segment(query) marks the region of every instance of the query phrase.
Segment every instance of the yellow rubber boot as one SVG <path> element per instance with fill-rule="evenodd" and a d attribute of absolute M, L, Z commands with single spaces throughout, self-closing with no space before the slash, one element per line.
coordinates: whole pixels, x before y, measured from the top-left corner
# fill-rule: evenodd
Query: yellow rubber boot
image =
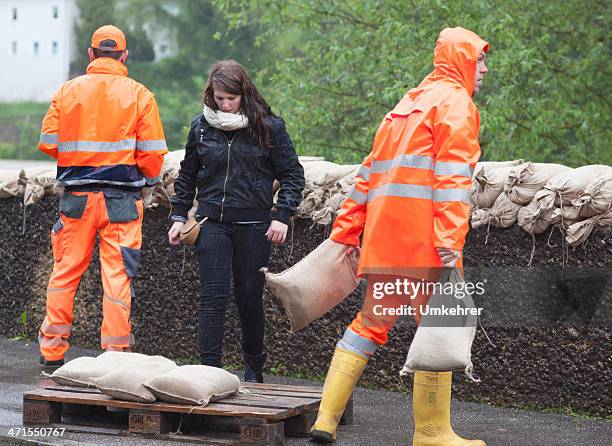
<path fill-rule="evenodd" d="M 486 446 L 485 442 L 480 440 L 465 440 L 453 432 L 450 422 L 450 409 L 452 372 L 414 372 L 413 401 L 413 411 L 415 430 L 413 438 L 413 446 Z"/>
<path fill-rule="evenodd" d="M 311 431 L 311 437 L 319 441 L 326 442 L 333 442 L 336 438 L 336 431 L 338 424 L 353 390 L 367 363 L 368 359 L 365 357 L 356 353 L 336 347 L 324 384 L 322 399 L 319 409 L 317 419 Z"/>

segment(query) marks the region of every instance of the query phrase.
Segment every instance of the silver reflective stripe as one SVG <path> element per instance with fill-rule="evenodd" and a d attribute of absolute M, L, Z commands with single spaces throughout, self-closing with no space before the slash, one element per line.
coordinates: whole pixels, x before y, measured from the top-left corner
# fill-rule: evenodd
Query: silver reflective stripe
<path fill-rule="evenodd" d="M 39 144 L 58 144 L 58 134 L 49 134 L 41 133 L 40 135 Z"/>
<path fill-rule="evenodd" d="M 71 180 L 57 180 L 58 185 L 63 186 L 78 185 L 93 184 L 97 184 L 101 183 L 122 186 L 142 187 L 146 184 L 144 178 L 138 181 L 132 182 L 123 182 L 104 180 L 79 179 Z"/>
<path fill-rule="evenodd" d="M 73 152 L 114 152 L 124 150 L 133 150 L 135 147 L 136 139 L 125 139 L 120 141 L 114 142 L 86 141 L 76 141 L 60 142 L 58 145 L 58 150 L 60 153 Z"/>
<path fill-rule="evenodd" d="M 145 184 L 149 186 L 149 185 L 153 185 L 161 181 L 161 176 L 158 176 L 154 177 L 145 177 Z"/>
<path fill-rule="evenodd" d="M 48 337 L 40 335 L 38 339 L 39 341 L 39 345 L 44 348 L 62 347 L 68 344 L 67 341 L 60 336 L 50 337 Z"/>
<path fill-rule="evenodd" d="M 127 304 L 124 302 L 118 299 L 105 295 L 105 298 L 110 302 L 120 306 L 125 309 L 129 309 Z"/>
<path fill-rule="evenodd" d="M 432 157 L 427 156 L 402 154 L 396 157 L 392 160 L 379 161 L 379 160 L 372 161 L 371 173 L 384 173 L 392 169 L 399 167 L 409 167 L 429 170 L 433 170 L 434 166 L 434 161 Z"/>
<path fill-rule="evenodd" d="M 464 163 L 450 162 L 437 162 L 434 169 L 434 175 L 459 175 L 472 178 L 473 171 L 472 167 L 468 164 Z"/>
<path fill-rule="evenodd" d="M 347 328 L 344 333 L 342 339 L 338 342 L 337 347 L 356 353 L 367 358 L 373 355 L 378 348 L 378 344 L 357 334 L 349 328 Z"/>
<path fill-rule="evenodd" d="M 167 148 L 166 142 L 163 138 L 162 140 L 152 140 L 142 141 L 140 140 L 136 142 L 136 150 L 141 151 L 161 151 Z"/>
<path fill-rule="evenodd" d="M 54 288 L 51 287 L 47 288 L 47 293 L 59 292 L 66 291 L 67 291 L 67 288 Z"/>
<path fill-rule="evenodd" d="M 358 171 L 356 175 L 366 180 L 369 180 L 370 173 L 370 169 L 364 166 L 361 166 Z"/>
<path fill-rule="evenodd" d="M 132 334 L 124 336 L 101 336 L 101 345 L 134 345 L 134 338 Z"/>
<path fill-rule="evenodd" d="M 352 199 L 354 201 L 359 204 L 366 204 L 368 200 L 368 195 L 358 190 L 354 187 L 353 188 L 348 198 Z"/>
<path fill-rule="evenodd" d="M 368 197 L 369 201 L 371 201 L 379 197 L 386 196 L 425 199 L 432 199 L 432 188 L 429 186 L 415 185 L 409 184 L 389 183 L 370 190 Z"/>
<path fill-rule="evenodd" d="M 69 336 L 71 331 L 71 324 L 48 324 L 46 319 L 41 326 L 40 331 L 46 335 L 62 335 Z"/>
<path fill-rule="evenodd" d="M 433 191 L 433 202 L 463 202 L 470 205 L 469 190 L 465 189 L 460 189 L 456 188 L 454 189 L 437 189 Z"/>

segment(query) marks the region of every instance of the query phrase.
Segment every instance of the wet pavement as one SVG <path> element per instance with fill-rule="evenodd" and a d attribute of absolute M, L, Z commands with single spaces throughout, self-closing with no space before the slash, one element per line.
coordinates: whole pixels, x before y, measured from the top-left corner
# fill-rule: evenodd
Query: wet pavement
<path fill-rule="evenodd" d="M 456 431 L 466 438 L 479 438 L 485 440 L 488 446 L 609 446 L 612 442 L 612 422 L 579 418 L 562 415 L 502 408 L 481 404 L 453 401 L 453 425 Z M 66 432 L 60 437 L 15 437 L 16 428 L 22 427 L 22 396 L 24 392 L 43 385 L 46 379 L 41 373 L 43 369 L 38 363 L 38 345 L 32 342 L 11 340 L 0 338 L 0 445 L 40 444 L 51 445 L 147 445 L 172 446 L 186 443 L 157 440 L 147 438 L 110 436 Z M 354 396 L 354 424 L 339 427 L 337 446 L 354 445 L 360 446 L 381 445 L 411 445 L 412 415 L 409 405 L 411 395 L 358 388 Z M 271 376 L 266 376 L 266 381 L 286 384 L 317 385 L 322 384 L 302 380 Z M 82 356 L 96 356 L 101 352 L 74 348 L 68 352 L 67 360 Z M 286 438 L 286 444 L 292 446 L 316 444 L 306 439 Z"/>

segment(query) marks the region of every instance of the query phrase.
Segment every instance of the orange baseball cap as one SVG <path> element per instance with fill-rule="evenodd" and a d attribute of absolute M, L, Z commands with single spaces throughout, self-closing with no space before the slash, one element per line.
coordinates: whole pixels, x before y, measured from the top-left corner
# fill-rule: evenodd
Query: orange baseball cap
<path fill-rule="evenodd" d="M 92 36 L 91 43 L 91 47 L 94 48 L 106 51 L 122 51 L 126 50 L 126 39 L 124 33 L 118 28 L 112 25 L 104 25 L 95 31 Z"/>

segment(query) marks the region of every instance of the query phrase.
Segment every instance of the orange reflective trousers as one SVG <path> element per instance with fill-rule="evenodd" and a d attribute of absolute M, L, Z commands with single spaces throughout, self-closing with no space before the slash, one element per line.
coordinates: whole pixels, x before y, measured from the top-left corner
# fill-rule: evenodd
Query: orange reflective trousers
<path fill-rule="evenodd" d="M 107 190 L 91 192 L 65 192 L 60 202 L 60 217 L 51 232 L 54 265 L 47 291 L 46 315 L 39 332 L 40 351 L 45 360 L 51 361 L 62 359 L 69 347 L 68 340 L 73 322 L 73 301 L 82 276 L 91 262 L 95 241 L 98 233 L 103 291 L 103 320 L 101 330 L 101 347 L 105 350 L 125 350 L 133 345 L 133 337 L 131 333 L 130 314 L 131 300 L 133 293 L 131 281 L 137 272 L 140 256 L 143 203 L 138 192 L 129 192 L 118 190 Z"/>
<path fill-rule="evenodd" d="M 353 333 L 365 340 L 372 342 L 371 347 L 375 349 L 378 346 L 386 344 L 388 340 L 388 333 L 400 316 L 413 317 L 419 325 L 422 311 L 431 296 L 427 291 L 427 285 L 433 283 L 426 280 L 404 277 L 388 274 L 369 274 L 365 276 L 368 282 L 365 299 L 362 308 L 348 327 Z M 403 294 L 387 293 L 383 296 L 377 296 L 373 289 L 375 283 L 392 283 L 398 279 L 416 283 L 421 282 L 424 287 L 409 295 Z M 411 313 L 407 313 L 409 306 Z"/>

